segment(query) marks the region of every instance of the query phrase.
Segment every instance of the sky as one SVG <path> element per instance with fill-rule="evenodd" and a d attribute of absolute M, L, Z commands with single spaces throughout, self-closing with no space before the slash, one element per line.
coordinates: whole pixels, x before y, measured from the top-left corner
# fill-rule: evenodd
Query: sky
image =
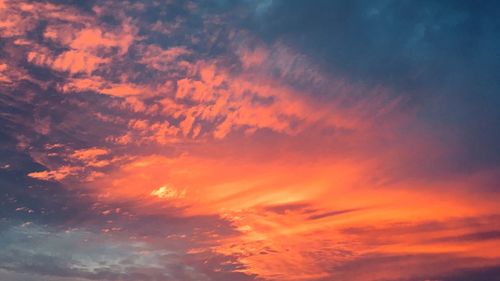
<path fill-rule="evenodd" d="M 498 1 L 281 0 L 141 1 L 22 1 L 0 0 L 0 280 L 13 281 L 420 281 L 500 281 L 500 22 Z"/>

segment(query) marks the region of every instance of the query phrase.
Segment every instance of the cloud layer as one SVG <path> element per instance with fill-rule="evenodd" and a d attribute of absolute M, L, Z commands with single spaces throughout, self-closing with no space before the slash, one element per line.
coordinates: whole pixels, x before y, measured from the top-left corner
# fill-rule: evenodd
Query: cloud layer
<path fill-rule="evenodd" d="M 500 176 L 498 79 L 493 76 L 499 69 L 496 4 L 377 1 L 263 1 L 259 2 L 135 1 L 0 1 L 0 247 L 0 280 L 105 280 L 232 280 L 371 280 L 496 280 L 499 270 L 500 211 L 498 205 Z"/>

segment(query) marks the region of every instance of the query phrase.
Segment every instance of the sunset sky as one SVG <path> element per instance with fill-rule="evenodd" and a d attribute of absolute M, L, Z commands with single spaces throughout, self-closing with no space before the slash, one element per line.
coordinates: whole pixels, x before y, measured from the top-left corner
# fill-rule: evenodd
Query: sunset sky
<path fill-rule="evenodd" d="M 500 1 L 317 0 L 105 1 L 0 1 L 0 281 L 496 281 L 500 279 Z"/>

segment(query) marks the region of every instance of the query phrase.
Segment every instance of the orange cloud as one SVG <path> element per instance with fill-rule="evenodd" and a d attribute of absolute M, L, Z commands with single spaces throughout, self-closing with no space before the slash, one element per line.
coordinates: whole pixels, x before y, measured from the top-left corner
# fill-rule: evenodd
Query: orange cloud
<path fill-rule="evenodd" d="M 48 171 L 34 172 L 28 173 L 28 176 L 36 179 L 45 180 L 49 180 L 60 181 L 71 175 L 75 175 L 78 171 L 82 170 L 78 167 L 63 166 L 55 170 Z"/>
<path fill-rule="evenodd" d="M 176 47 L 172 47 L 165 50 L 158 46 L 154 45 L 147 45 L 141 52 L 141 58 L 140 62 L 144 64 L 153 69 L 160 71 L 167 71 L 178 68 L 177 67 L 184 62 L 178 60 L 180 57 L 189 55 L 192 53 L 187 48 L 180 46 Z M 184 63 L 187 64 L 187 62 Z"/>
<path fill-rule="evenodd" d="M 84 72 L 89 74 L 98 68 L 98 66 L 110 60 L 98 57 L 88 53 L 77 51 L 67 51 L 58 56 L 54 58 L 48 55 L 42 53 L 30 52 L 28 55 L 28 61 L 37 65 L 44 66 L 48 66 L 56 70 L 61 71 L 67 71 L 71 73 L 77 73 Z"/>
<path fill-rule="evenodd" d="M 72 155 L 72 157 L 74 157 L 80 160 L 91 160 L 95 159 L 99 156 L 108 154 L 110 152 L 106 149 L 98 148 L 92 148 L 88 149 L 83 149 L 75 151 Z"/>
<path fill-rule="evenodd" d="M 4 2 L 4 8 L 0 10 L 0 36 L 10 38 L 16 38 L 16 42 L 20 45 L 30 46 L 31 51 L 27 55 L 27 60 L 36 65 L 49 67 L 58 71 L 65 71 L 72 74 L 85 73 L 89 74 L 111 61 L 110 56 L 118 57 L 125 54 L 134 40 L 135 30 L 125 18 L 121 27 L 110 30 L 105 30 L 95 24 L 95 16 L 64 5 L 57 5 L 49 3 L 18 3 L 14 2 Z M 39 42 L 35 42 L 26 36 L 28 32 L 34 30 L 37 26 L 37 22 L 42 21 L 46 22 L 46 26 L 42 36 L 63 48 L 70 49 L 59 54 L 54 54 L 51 50 L 41 47 Z"/>
<path fill-rule="evenodd" d="M 495 204 L 483 204 L 485 198 L 473 198 L 466 195 L 472 183 L 468 183 L 459 189 L 460 180 L 452 180 L 425 186 L 422 182 L 409 180 L 377 187 L 371 180 L 376 174 L 377 168 L 388 159 L 370 161 L 327 159 L 316 161 L 298 158 L 300 154 L 288 153 L 279 158 L 266 161 L 244 158 L 240 160 L 224 155 L 188 156 L 168 157 L 157 155 L 135 159 L 104 178 L 93 183 L 96 190 L 107 195 L 107 201 L 136 200 L 138 212 L 150 213 L 161 212 L 161 206 L 181 206 L 184 216 L 217 214 L 230 221 L 239 232 L 237 236 L 221 239 L 211 249 L 218 253 L 237 257 L 246 267 L 240 271 L 271 280 L 313 280 L 331 275 L 320 261 L 327 260 L 329 266 L 340 265 L 370 254 L 383 253 L 389 255 L 461 253 L 466 256 L 482 255 L 498 259 L 498 252 L 483 250 L 493 246 L 496 240 L 479 240 L 472 243 L 464 243 L 459 240 L 439 241 L 441 237 L 466 235 L 471 232 L 496 230 L 496 226 L 486 223 L 479 226 L 455 218 L 479 218 L 497 211 Z M 455 191 L 444 198 L 435 194 L 452 186 Z M 439 222 L 434 229 L 428 230 L 423 229 L 429 220 Z M 191 249 L 195 253 L 204 249 Z"/>
<path fill-rule="evenodd" d="M 132 28 L 126 23 L 118 33 L 108 32 L 103 32 L 100 28 L 94 27 L 81 30 L 70 44 L 71 48 L 79 50 L 95 50 L 99 48 L 113 48 L 115 47 L 119 49 L 121 55 L 125 54 L 130 46 L 134 39 Z"/>

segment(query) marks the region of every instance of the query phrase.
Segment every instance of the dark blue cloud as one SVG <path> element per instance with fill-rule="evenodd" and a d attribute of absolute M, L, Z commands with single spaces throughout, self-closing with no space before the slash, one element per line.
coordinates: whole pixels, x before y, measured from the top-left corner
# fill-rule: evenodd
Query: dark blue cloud
<path fill-rule="evenodd" d="M 468 172 L 500 165 L 500 112 L 500 80 L 497 75 L 500 71 L 500 36 L 500 20 L 497 12 L 500 8 L 498 1 L 330 1 L 292 1 L 273 1 L 256 11 L 254 29 L 267 42 L 283 41 L 306 54 L 329 73 L 369 85 L 381 85 L 394 89 L 394 93 L 408 98 L 408 106 L 418 109 L 419 118 L 434 130 L 437 136 L 460 145 L 462 149 L 449 164 L 455 171 Z"/>

